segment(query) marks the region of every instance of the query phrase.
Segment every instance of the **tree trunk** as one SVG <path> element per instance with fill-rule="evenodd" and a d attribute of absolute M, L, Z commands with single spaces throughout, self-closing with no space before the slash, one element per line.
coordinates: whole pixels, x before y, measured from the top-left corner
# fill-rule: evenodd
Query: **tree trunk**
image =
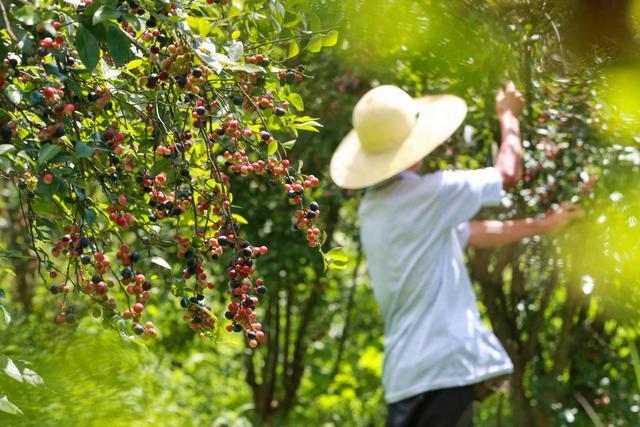
<path fill-rule="evenodd" d="M 511 402 L 511 410 L 512 418 L 511 425 L 521 427 L 536 427 L 536 424 L 533 410 L 527 397 L 524 385 L 524 371 L 525 367 L 523 361 L 518 358 L 513 358 L 514 370 L 511 381 L 511 394 L 510 398 Z"/>

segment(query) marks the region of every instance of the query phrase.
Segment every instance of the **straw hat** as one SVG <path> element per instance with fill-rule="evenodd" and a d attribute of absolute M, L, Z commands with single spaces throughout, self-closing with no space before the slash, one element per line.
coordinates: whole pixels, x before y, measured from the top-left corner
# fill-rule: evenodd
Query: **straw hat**
<path fill-rule="evenodd" d="M 349 189 L 357 189 L 371 186 L 381 182 L 403 171 L 427 155 L 449 138 L 462 122 L 467 112 L 467 107 L 465 101 L 453 95 L 434 95 L 414 99 L 401 89 L 390 85 L 384 85 L 375 88 L 366 93 L 355 106 L 353 113 L 353 130 L 346 135 L 332 156 L 330 167 L 331 178 L 338 186 Z"/>

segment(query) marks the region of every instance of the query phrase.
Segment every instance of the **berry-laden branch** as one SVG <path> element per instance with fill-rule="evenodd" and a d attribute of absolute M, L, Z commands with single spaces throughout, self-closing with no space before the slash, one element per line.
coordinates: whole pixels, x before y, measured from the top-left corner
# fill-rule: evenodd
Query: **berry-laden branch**
<path fill-rule="evenodd" d="M 318 179 L 291 167 L 277 138 L 296 135 L 296 115 L 290 107 L 291 86 L 303 79 L 303 67 L 271 70 L 273 63 L 283 64 L 286 58 L 277 56 L 279 43 L 307 34 L 301 29 L 259 28 L 253 14 L 241 13 L 227 20 L 227 1 L 152 2 L 87 0 L 77 9 L 68 3 L 42 1 L 33 14 L 45 20 L 32 25 L 17 23 L 35 48 L 29 51 L 24 44 L 10 46 L 10 52 L 0 67 L 0 105 L 5 113 L 0 116 L 0 151 L 12 162 L 7 177 L 17 182 L 35 255 L 49 276 L 40 275 L 51 293 L 64 295 L 55 319 L 59 323 L 71 323 L 87 311 L 112 326 L 128 325 L 134 333 L 150 339 L 158 334 L 156 326 L 144 319 L 145 308 L 157 293 L 151 280 L 153 264 L 166 268 L 169 289 L 178 299 L 191 330 L 213 337 L 220 323 L 208 301 L 215 286 L 211 275 L 224 265 L 230 302 L 223 316 L 230 321 L 226 329 L 245 333 L 250 348 L 267 339 L 255 311 L 267 288 L 262 277 L 254 278 L 259 258 L 268 252 L 267 246 L 252 243 L 242 234 L 241 195 L 233 191 L 235 181 L 280 182 L 289 202 L 296 206 L 293 228 L 305 231 L 309 246 L 319 247 L 321 231 L 313 224 L 321 210 L 316 202 L 305 203 L 305 189 L 318 186 Z M 250 56 L 237 47 L 243 43 L 254 46 Z M 264 52 L 256 51 L 266 39 L 274 40 Z M 2 10 L 5 23 L 13 10 Z M 206 25 L 225 22 L 213 31 Z M 229 57 L 219 55 L 226 47 Z"/>

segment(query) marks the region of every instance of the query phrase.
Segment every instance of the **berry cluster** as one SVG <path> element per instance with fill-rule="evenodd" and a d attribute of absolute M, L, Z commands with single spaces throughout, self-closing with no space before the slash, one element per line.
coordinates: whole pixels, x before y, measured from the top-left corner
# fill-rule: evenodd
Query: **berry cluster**
<path fill-rule="evenodd" d="M 105 210 L 108 212 L 110 220 L 124 230 L 135 224 L 136 220 L 131 213 L 125 210 L 127 206 L 128 202 L 127 196 L 121 193 L 117 198 L 117 203 L 110 206 Z"/>
<path fill-rule="evenodd" d="M 306 231 L 306 236 L 309 246 L 316 247 L 319 245 L 319 240 L 321 233 L 320 229 L 314 226 L 313 222 L 320 214 L 319 206 L 317 202 L 311 202 L 308 209 L 298 210 L 295 213 L 296 220 L 293 225 L 294 229 Z"/>
<path fill-rule="evenodd" d="M 300 82 L 303 78 L 304 66 L 300 65 L 293 69 L 283 70 L 278 73 L 278 75 L 281 85 L 290 84 L 297 82 Z"/>
<path fill-rule="evenodd" d="M 87 236 L 83 236 L 81 233 L 80 227 L 74 226 L 65 226 L 64 231 L 70 234 L 65 234 L 55 245 L 51 252 L 53 257 L 58 257 L 61 255 L 66 255 L 72 258 L 83 256 L 82 261 L 83 264 L 88 264 L 88 258 L 85 254 L 83 257 L 84 252 L 89 246 L 90 240 Z"/>

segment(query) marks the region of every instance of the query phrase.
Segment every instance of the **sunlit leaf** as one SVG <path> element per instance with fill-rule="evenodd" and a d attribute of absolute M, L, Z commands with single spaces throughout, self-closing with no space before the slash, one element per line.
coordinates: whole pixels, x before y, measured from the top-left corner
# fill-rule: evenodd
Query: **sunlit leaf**
<path fill-rule="evenodd" d="M 234 214 L 236 213 L 232 214 L 232 217 L 236 219 L 238 223 L 243 224 L 247 224 L 249 223 L 246 218 L 238 214 Z"/>
<path fill-rule="evenodd" d="M 291 104 L 293 106 L 299 111 L 303 111 L 304 109 L 304 105 L 302 97 L 298 94 L 296 93 L 292 93 L 287 96 L 287 99 Z"/>
<path fill-rule="evenodd" d="M 275 154 L 277 152 L 278 148 L 278 143 L 274 141 L 268 145 L 268 150 L 267 154 L 270 156 Z"/>
<path fill-rule="evenodd" d="M 7 396 L 5 395 L 1 397 L 0 398 L 0 411 L 2 411 L 11 414 L 19 415 L 23 415 L 23 413 L 19 408 L 9 401 Z"/>
<path fill-rule="evenodd" d="M 339 34 L 337 30 L 332 30 L 325 34 L 322 38 L 322 46 L 325 47 L 330 47 L 336 45 L 336 44 L 338 40 L 338 34 Z"/>
<path fill-rule="evenodd" d="M 5 94 L 10 101 L 15 105 L 17 105 L 21 102 L 22 98 L 22 95 L 20 90 L 14 85 L 8 85 L 5 90 Z"/>
<path fill-rule="evenodd" d="M 26 383 L 36 386 L 43 385 L 44 381 L 42 377 L 34 371 L 28 368 L 24 368 L 22 372 L 22 377 Z"/>
<path fill-rule="evenodd" d="M 292 39 L 289 43 L 288 49 L 287 58 L 291 58 L 296 56 L 298 55 L 300 51 L 299 46 L 296 40 Z"/>
<path fill-rule="evenodd" d="M 0 305 L 0 310 L 2 311 L 3 315 L 4 322 L 7 324 L 11 323 L 12 319 L 12 318 L 8 310 L 2 305 Z"/>
<path fill-rule="evenodd" d="M 243 71 L 249 73 L 253 73 L 264 72 L 265 70 L 261 67 L 254 64 L 250 64 L 246 63 L 248 64 L 242 64 L 232 65 L 224 68 L 231 70 L 238 71 Z"/>
<path fill-rule="evenodd" d="M 16 148 L 14 145 L 10 144 L 3 144 L 1 145 L 0 146 L 0 155 L 3 155 L 11 152 L 16 150 Z"/>
<path fill-rule="evenodd" d="M 322 127 L 322 126 L 319 122 L 313 121 L 309 121 L 302 123 L 298 124 L 294 124 L 294 127 L 299 130 L 303 130 L 315 132 L 319 132 L 318 127 Z"/>
<path fill-rule="evenodd" d="M 10 377 L 16 380 L 16 381 L 23 382 L 23 378 L 18 368 L 15 364 L 12 359 L 4 355 L 0 355 L 0 360 L 2 364 L 3 368 L 3 372 Z"/>
<path fill-rule="evenodd" d="M 321 51 L 323 44 L 323 36 L 319 35 L 315 35 L 313 36 L 312 36 L 309 42 L 306 47 L 307 50 L 313 53 L 316 53 Z"/>
<path fill-rule="evenodd" d="M 166 269 L 172 270 L 171 269 L 171 267 L 169 263 L 163 258 L 158 256 L 154 256 L 149 260 L 153 263 Z"/>
<path fill-rule="evenodd" d="M 100 63 L 102 72 L 105 79 L 110 80 L 115 78 L 119 76 L 122 72 L 122 71 L 123 70 L 110 67 L 104 60 L 101 60 Z"/>
<path fill-rule="evenodd" d="M 346 255 L 342 247 L 336 247 L 323 254 L 326 261 L 328 269 L 343 270 L 347 268 L 349 259 Z"/>
<path fill-rule="evenodd" d="M 234 41 L 231 45 L 228 50 L 228 54 L 229 58 L 232 62 L 237 62 L 241 59 L 244 54 L 244 47 L 242 42 L 238 41 Z"/>
<path fill-rule="evenodd" d="M 125 70 L 132 70 L 144 64 L 142 59 L 135 59 L 131 61 L 130 61 L 125 68 L 127 69 Z"/>
<path fill-rule="evenodd" d="M 31 4 L 28 3 L 13 12 L 13 14 L 18 20 L 27 25 L 34 25 L 40 21 L 40 15 L 36 12 Z"/>

